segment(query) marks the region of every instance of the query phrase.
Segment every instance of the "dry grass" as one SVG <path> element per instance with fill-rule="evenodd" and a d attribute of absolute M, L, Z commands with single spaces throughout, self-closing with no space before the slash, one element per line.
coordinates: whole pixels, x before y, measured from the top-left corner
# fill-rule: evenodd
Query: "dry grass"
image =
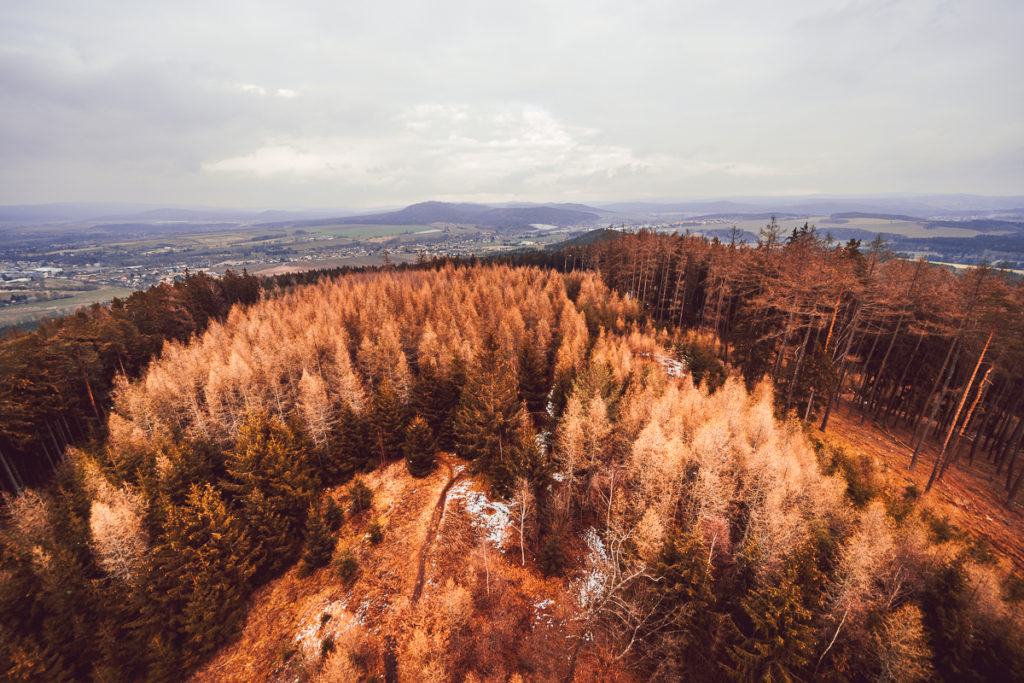
<path fill-rule="evenodd" d="M 526 566 L 521 566 L 519 546 L 510 534 L 503 552 L 487 539 L 485 530 L 459 497 L 447 499 L 433 544 L 425 543 L 430 521 L 439 496 L 454 470 L 442 465 L 426 479 L 413 479 L 399 462 L 364 477 L 374 494 L 373 510 L 347 519 L 338 533 L 339 547 L 350 546 L 359 560 L 359 576 L 347 587 L 328 566 L 300 579 L 296 567 L 255 593 L 242 633 L 193 676 L 193 681 L 312 680 L 349 680 L 369 672 L 383 678 L 388 659 L 395 660 L 400 681 L 452 680 L 507 681 L 519 673 L 524 681 L 560 679 L 566 675 L 566 657 L 578 635 L 568 577 L 546 579 L 538 572 L 528 551 Z M 631 680 L 623 665 L 592 646 L 583 650 L 577 666 L 576 680 Z M 414 605 L 411 600 L 421 549 L 427 551 L 422 598 Z M 374 547 L 366 537 L 366 525 L 376 518 L 384 529 L 383 540 Z M 325 638 L 334 645 L 333 653 L 321 654 Z M 472 480 L 470 490 L 487 494 L 485 487 Z M 457 479 L 469 478 L 468 472 L 457 473 L 460 461 L 453 461 Z M 347 485 L 328 492 L 341 498 Z"/>
<path fill-rule="evenodd" d="M 994 467 L 979 454 L 973 467 L 957 466 L 950 468 L 925 499 L 925 504 L 938 516 L 945 517 L 965 531 L 984 538 L 1019 569 L 1024 569 L 1024 516 L 1020 505 L 1006 506 L 1002 479 L 996 476 Z M 871 458 L 877 470 L 882 473 L 890 490 L 898 495 L 906 486 L 915 485 L 919 491 L 923 491 L 938 453 L 935 443 L 927 443 L 914 470 L 908 469 L 913 449 L 911 443 L 912 435 L 903 427 L 888 431 L 872 425 L 870 419 L 860 425 L 860 414 L 843 409 L 834 412 L 829 425 L 829 437 L 852 452 L 858 452 Z"/>

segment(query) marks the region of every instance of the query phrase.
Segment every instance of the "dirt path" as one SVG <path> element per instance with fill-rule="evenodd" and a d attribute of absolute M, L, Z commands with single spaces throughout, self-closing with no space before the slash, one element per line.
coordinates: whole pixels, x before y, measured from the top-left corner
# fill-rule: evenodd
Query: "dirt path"
<path fill-rule="evenodd" d="M 421 597 L 425 578 L 425 568 L 426 560 L 437 534 L 446 504 L 448 493 L 459 477 L 447 456 L 439 455 L 438 459 L 447 469 L 449 473 L 449 479 L 441 491 L 427 528 L 424 540 L 418 552 L 418 566 L 416 582 L 412 593 L 411 602 L 414 606 Z"/>

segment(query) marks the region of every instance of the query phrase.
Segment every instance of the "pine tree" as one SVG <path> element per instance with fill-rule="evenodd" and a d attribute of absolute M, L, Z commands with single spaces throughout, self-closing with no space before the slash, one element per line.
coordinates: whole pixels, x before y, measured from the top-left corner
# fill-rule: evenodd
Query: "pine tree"
<path fill-rule="evenodd" d="M 265 412 L 258 411 L 250 414 L 240 428 L 235 448 L 228 454 L 226 465 L 228 480 L 224 487 L 235 496 L 252 538 L 259 542 L 256 566 L 262 572 L 275 573 L 293 560 L 299 549 L 313 482 L 305 455 L 295 435 L 277 420 L 268 416 Z"/>
<path fill-rule="evenodd" d="M 706 654 L 712 645 L 714 636 L 715 616 L 713 609 L 715 601 L 708 559 L 708 550 L 698 537 L 689 534 L 681 539 L 673 536 L 666 538 L 653 568 L 657 579 L 658 607 L 650 623 L 658 630 L 669 634 L 661 641 L 664 649 L 656 653 L 663 661 L 659 665 L 659 672 L 672 676 L 706 678 L 710 675 Z"/>
<path fill-rule="evenodd" d="M 403 449 L 408 470 L 414 477 L 425 477 L 432 471 L 435 465 L 435 440 L 427 423 L 422 417 L 417 416 L 407 427 Z"/>
<path fill-rule="evenodd" d="M 484 341 L 462 395 L 455 423 L 457 451 L 462 457 L 476 461 L 476 467 L 487 475 L 490 483 L 498 495 L 507 495 L 517 474 L 530 471 L 534 464 L 536 449 L 532 427 L 525 407 L 519 402 L 516 377 L 508 359 L 504 358 L 493 335 L 489 335 Z"/>
<path fill-rule="evenodd" d="M 542 426 L 546 416 L 548 396 L 550 389 L 550 385 L 545 354 L 532 343 L 524 343 L 520 351 L 518 366 L 519 397 L 525 404 L 527 409 L 537 426 Z"/>
<path fill-rule="evenodd" d="M 331 560 L 336 542 L 327 526 L 318 506 L 314 504 L 309 507 L 305 531 L 305 541 L 306 547 L 300 568 L 300 574 L 310 574 L 314 569 L 324 566 Z"/>
<path fill-rule="evenodd" d="M 812 613 L 804 603 L 805 593 L 798 579 L 801 569 L 797 561 L 789 560 L 784 567 L 768 576 L 752 591 L 743 598 L 740 604 L 746 622 L 740 629 L 739 642 L 730 648 L 729 655 L 733 665 L 732 673 L 742 680 L 787 681 L 799 678 L 810 661 L 815 635 L 811 625 Z"/>
<path fill-rule="evenodd" d="M 370 432 L 371 448 L 377 456 L 381 465 L 389 461 L 395 460 L 402 455 L 402 441 L 407 419 L 406 407 L 398 394 L 391 386 L 389 382 L 385 381 L 378 387 L 374 397 L 371 414 Z"/>

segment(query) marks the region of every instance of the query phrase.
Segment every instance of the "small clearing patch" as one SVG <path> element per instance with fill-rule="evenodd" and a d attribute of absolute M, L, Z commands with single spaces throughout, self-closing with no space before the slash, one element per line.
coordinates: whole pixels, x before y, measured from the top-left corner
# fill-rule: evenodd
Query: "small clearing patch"
<path fill-rule="evenodd" d="M 453 487 L 449 495 L 450 500 L 462 502 L 466 511 L 470 513 L 474 527 L 484 531 L 488 540 L 500 550 L 504 550 L 504 542 L 511 523 L 512 516 L 508 505 L 500 502 L 490 500 L 483 491 L 472 490 L 472 481 L 466 480 Z"/>

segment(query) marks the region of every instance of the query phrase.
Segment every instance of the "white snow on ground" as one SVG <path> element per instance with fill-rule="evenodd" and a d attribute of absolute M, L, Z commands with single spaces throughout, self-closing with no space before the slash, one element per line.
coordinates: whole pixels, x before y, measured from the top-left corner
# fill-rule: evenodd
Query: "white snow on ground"
<path fill-rule="evenodd" d="M 575 599 L 581 608 L 586 609 L 599 599 L 604 593 L 608 578 L 603 568 L 608 564 L 608 556 L 603 543 L 598 533 L 594 527 L 590 527 L 584 532 L 583 537 L 588 547 L 588 551 L 586 559 L 587 567 L 580 578 L 570 583 L 570 591 L 575 594 Z"/>
<path fill-rule="evenodd" d="M 660 354 L 655 354 L 655 360 L 663 366 L 670 377 L 682 377 L 686 371 L 686 366 L 682 362 Z"/>
<path fill-rule="evenodd" d="M 509 506 L 503 503 L 492 501 L 482 492 L 471 490 L 472 480 L 465 480 L 453 486 L 448 495 L 448 500 L 461 501 L 472 518 L 474 526 L 484 531 L 491 542 L 500 550 L 504 550 L 504 541 L 511 523 L 511 516 Z"/>
<path fill-rule="evenodd" d="M 687 371 L 687 367 L 685 363 L 674 359 L 668 356 L 661 354 L 654 354 L 653 360 L 664 367 L 667 375 L 671 377 L 681 377 L 685 375 Z M 645 352 L 635 354 L 640 357 L 648 358 L 652 356 Z"/>
<path fill-rule="evenodd" d="M 336 639 L 337 635 L 351 627 L 353 622 L 351 615 L 346 612 L 347 600 L 328 601 L 324 600 L 313 609 L 309 610 L 300 622 L 300 627 L 295 638 L 295 643 L 301 650 L 303 655 L 308 658 L 320 657 L 322 640 L 329 636 Z M 325 614 L 330 614 L 330 619 L 325 621 L 321 618 Z"/>
<path fill-rule="evenodd" d="M 533 605 L 534 618 L 533 621 L 534 627 L 542 622 L 540 621 L 545 621 L 548 627 L 553 626 L 554 619 L 544 611 L 554 604 L 553 599 L 545 599 Z"/>

